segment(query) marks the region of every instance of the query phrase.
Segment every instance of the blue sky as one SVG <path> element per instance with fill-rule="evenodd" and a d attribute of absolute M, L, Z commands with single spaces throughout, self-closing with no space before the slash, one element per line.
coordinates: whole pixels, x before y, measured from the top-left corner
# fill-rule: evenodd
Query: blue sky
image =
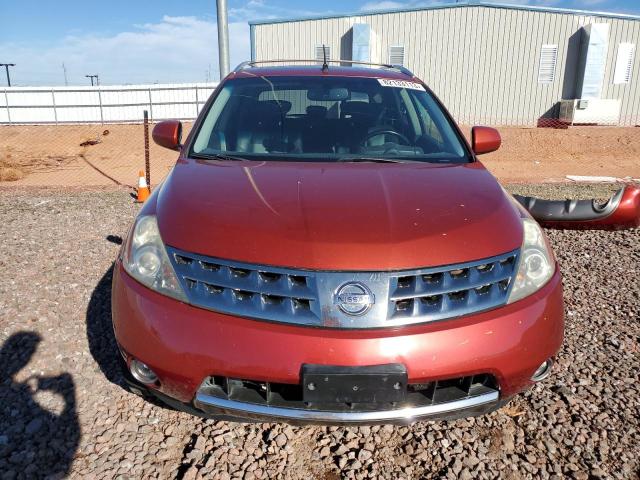
<path fill-rule="evenodd" d="M 64 85 L 63 62 L 66 67 L 69 84 L 88 84 L 85 74 L 98 73 L 103 84 L 203 81 L 217 78 L 217 58 L 215 12 L 215 0 L 170 1 L 166 0 L 109 0 L 100 2 L 89 0 L 0 0 L 0 17 L 3 21 L 0 31 L 0 62 L 18 64 L 12 70 L 12 82 L 18 85 Z M 249 36 L 247 22 L 251 20 L 351 12 L 419 6 L 437 3 L 448 3 L 448 0 L 324 0 L 228 0 L 230 29 L 231 63 L 235 64 L 249 57 Z M 505 0 L 501 3 L 512 3 L 640 14 L 640 2 L 636 0 Z M 0 71 L 0 85 L 4 84 L 4 77 Z"/>

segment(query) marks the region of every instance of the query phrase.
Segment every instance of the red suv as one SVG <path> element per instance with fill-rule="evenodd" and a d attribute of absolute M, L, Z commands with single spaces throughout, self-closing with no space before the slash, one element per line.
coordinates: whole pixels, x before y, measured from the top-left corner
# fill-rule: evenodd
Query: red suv
<path fill-rule="evenodd" d="M 424 418 L 452 418 L 486 413 L 500 407 L 512 396 L 546 377 L 563 339 L 563 304 L 560 273 L 543 230 L 501 186 L 476 157 L 499 148 L 500 135 L 492 128 L 474 127 L 469 145 L 448 112 L 426 85 L 404 68 L 388 66 L 263 66 L 242 64 L 221 83 L 207 103 L 183 144 L 179 121 L 157 123 L 152 136 L 158 144 L 181 152 L 174 168 L 142 208 L 123 245 L 114 269 L 112 307 L 115 333 L 131 386 L 139 393 L 150 394 L 176 408 L 215 418 L 303 423 L 402 423 Z"/>

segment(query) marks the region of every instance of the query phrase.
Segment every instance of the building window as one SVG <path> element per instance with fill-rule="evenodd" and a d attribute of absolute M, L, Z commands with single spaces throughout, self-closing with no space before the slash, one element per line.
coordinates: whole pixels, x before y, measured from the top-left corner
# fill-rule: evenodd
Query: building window
<path fill-rule="evenodd" d="M 325 57 L 324 56 L 326 50 L 326 59 L 329 60 L 331 59 L 331 51 L 329 46 L 325 45 L 317 45 L 315 48 L 315 54 L 314 56 L 317 61 L 322 62 L 323 62 Z M 323 50 L 324 47 L 324 52 Z"/>
<path fill-rule="evenodd" d="M 405 47 L 402 45 L 398 45 L 394 46 L 389 46 L 389 63 L 392 65 L 397 65 L 404 66 L 405 60 Z"/>
<path fill-rule="evenodd" d="M 633 67 L 635 51 L 635 44 L 629 43 L 619 43 L 614 74 L 614 84 L 630 84 Z"/>
<path fill-rule="evenodd" d="M 556 45 L 547 44 L 542 46 L 540 58 L 538 77 L 538 83 L 545 84 L 549 84 L 554 82 L 555 78 L 557 60 L 558 46 Z"/>

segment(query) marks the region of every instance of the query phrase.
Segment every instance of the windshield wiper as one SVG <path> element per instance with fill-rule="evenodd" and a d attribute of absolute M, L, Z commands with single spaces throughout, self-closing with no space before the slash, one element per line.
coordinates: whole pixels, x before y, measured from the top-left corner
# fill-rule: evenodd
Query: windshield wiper
<path fill-rule="evenodd" d="M 336 160 L 339 162 L 363 162 L 384 163 L 405 163 L 405 160 L 388 158 L 374 157 L 341 157 Z"/>
<path fill-rule="evenodd" d="M 245 161 L 248 159 L 240 157 L 233 156 L 221 153 L 208 154 L 200 153 L 192 153 L 191 156 L 192 158 L 210 160 L 220 160 L 241 161 Z"/>
<path fill-rule="evenodd" d="M 411 162 L 412 160 L 399 159 L 375 157 L 339 157 L 334 161 L 341 162 L 355 162 L 390 163 L 402 163 Z M 219 153 L 212 153 L 208 154 L 202 153 L 192 153 L 190 158 L 209 160 L 218 160 L 241 161 L 247 161 L 248 159 L 241 157 Z"/>

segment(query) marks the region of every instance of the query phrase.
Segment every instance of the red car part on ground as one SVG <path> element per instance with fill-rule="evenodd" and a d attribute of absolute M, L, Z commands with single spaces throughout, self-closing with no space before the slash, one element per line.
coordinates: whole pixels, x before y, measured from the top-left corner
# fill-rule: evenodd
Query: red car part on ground
<path fill-rule="evenodd" d="M 543 226 L 553 228 L 578 229 L 594 229 L 615 230 L 640 227 L 640 186 L 629 184 L 620 189 L 605 202 L 601 203 L 596 200 L 546 200 L 530 197 L 514 195 L 517 201 Z"/>

